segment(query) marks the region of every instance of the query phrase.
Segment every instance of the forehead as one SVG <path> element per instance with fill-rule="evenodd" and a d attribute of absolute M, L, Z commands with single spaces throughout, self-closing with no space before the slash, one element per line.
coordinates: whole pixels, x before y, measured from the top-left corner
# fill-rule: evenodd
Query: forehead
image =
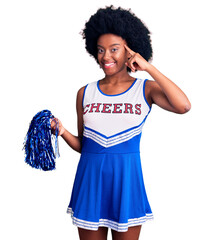
<path fill-rule="evenodd" d="M 116 44 L 118 44 L 122 45 L 126 44 L 126 41 L 121 37 L 117 35 L 112 34 L 108 33 L 110 34 L 104 34 L 102 35 L 98 38 L 97 45 L 101 46 L 106 47 Z"/>

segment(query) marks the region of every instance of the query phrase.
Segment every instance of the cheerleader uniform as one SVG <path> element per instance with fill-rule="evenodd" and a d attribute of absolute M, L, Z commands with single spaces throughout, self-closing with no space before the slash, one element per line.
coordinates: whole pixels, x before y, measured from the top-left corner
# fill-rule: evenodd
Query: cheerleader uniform
<path fill-rule="evenodd" d="M 128 227 L 140 225 L 146 221 L 152 219 L 153 215 L 148 201 L 144 184 L 142 173 L 140 154 L 140 140 L 142 132 L 142 128 L 151 109 L 145 97 L 145 84 L 146 80 L 136 79 L 128 90 L 122 93 L 114 95 L 108 95 L 102 92 L 99 86 L 99 81 L 90 83 L 85 87 L 83 101 L 84 115 L 83 113 L 84 127 L 81 155 L 77 170 L 70 201 L 67 212 L 71 214 L 73 224 L 81 228 L 92 230 L 97 230 L 101 226 L 107 227 L 120 232 L 128 231 Z"/>

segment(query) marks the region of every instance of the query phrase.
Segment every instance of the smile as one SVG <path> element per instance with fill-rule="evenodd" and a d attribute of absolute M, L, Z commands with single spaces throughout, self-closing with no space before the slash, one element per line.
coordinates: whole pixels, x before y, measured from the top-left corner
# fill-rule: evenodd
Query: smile
<path fill-rule="evenodd" d="M 113 63 L 107 63 L 103 64 L 105 68 L 110 68 L 114 66 L 115 64 L 115 62 L 111 62 Z"/>

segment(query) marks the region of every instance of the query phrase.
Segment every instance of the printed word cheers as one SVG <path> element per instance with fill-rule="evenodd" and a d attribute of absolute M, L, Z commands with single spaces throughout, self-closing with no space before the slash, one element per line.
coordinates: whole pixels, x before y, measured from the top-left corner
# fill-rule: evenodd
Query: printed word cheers
<path fill-rule="evenodd" d="M 133 105 L 130 103 L 112 103 L 114 104 L 108 103 L 90 103 L 92 104 L 87 104 L 84 108 L 84 114 L 91 113 L 102 113 L 119 114 L 123 113 L 128 114 L 134 114 L 141 115 L 141 104 L 137 104 Z"/>

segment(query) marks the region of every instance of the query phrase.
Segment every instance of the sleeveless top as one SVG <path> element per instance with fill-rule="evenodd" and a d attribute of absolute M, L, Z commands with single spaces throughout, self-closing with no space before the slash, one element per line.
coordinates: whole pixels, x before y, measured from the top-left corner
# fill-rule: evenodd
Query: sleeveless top
<path fill-rule="evenodd" d="M 102 92 L 99 86 L 99 81 L 93 82 L 85 87 L 85 93 L 83 99 L 83 103 L 84 113 L 83 117 L 84 121 L 83 146 L 82 152 L 107 153 L 118 153 L 139 152 L 140 146 L 140 138 L 143 126 L 148 115 L 151 109 L 145 97 L 145 84 L 146 80 L 136 79 L 130 87 L 129 89 L 122 93 L 114 95 L 108 95 Z"/>

